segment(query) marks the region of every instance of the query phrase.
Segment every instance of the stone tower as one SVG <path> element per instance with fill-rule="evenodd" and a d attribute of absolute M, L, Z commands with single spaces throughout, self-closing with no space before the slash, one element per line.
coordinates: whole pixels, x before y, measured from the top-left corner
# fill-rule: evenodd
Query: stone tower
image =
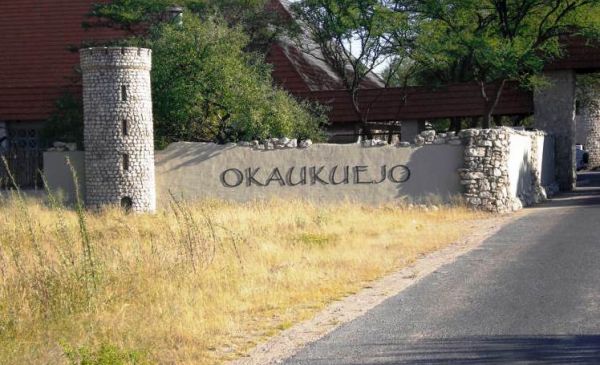
<path fill-rule="evenodd" d="M 156 206 L 153 127 L 150 73 L 151 67 L 151 50 L 138 48 L 89 48 L 80 50 L 83 84 L 84 120 L 85 171 L 86 204 L 94 210 L 106 205 L 118 205 L 136 212 L 153 212 Z"/>

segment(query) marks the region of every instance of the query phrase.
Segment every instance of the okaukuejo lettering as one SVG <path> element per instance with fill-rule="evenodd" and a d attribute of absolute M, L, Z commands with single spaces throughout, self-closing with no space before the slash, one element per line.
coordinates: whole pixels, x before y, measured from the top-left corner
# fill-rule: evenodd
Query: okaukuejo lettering
<path fill-rule="evenodd" d="M 282 168 L 276 167 L 271 169 L 251 168 L 228 168 L 220 174 L 220 182 L 225 188 L 250 187 L 284 186 L 319 185 L 329 185 L 366 184 L 380 184 L 388 182 L 398 184 L 407 182 L 410 178 L 411 172 L 406 165 L 397 165 L 390 167 L 385 165 L 374 168 L 363 165 L 347 166 L 309 166 Z"/>

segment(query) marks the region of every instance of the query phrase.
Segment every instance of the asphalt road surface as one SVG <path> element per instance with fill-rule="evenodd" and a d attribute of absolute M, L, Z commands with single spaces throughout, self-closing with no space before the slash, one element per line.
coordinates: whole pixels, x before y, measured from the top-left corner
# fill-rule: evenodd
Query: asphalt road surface
<path fill-rule="evenodd" d="M 594 189 L 595 182 L 600 183 L 600 174 L 580 176 L 580 181 L 587 181 L 585 189 L 573 194 L 563 195 L 551 202 L 533 209 L 525 216 L 507 226 L 476 249 L 445 266 L 356 320 L 344 325 L 323 339 L 308 346 L 284 364 L 344 364 L 527 364 L 532 363 L 555 364 L 600 364 L 600 192 Z"/>

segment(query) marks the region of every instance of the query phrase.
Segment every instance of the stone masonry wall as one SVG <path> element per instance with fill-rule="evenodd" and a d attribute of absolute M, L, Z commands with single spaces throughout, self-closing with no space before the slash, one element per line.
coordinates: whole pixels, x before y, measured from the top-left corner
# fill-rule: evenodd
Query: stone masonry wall
<path fill-rule="evenodd" d="M 554 186 L 542 187 L 542 178 L 540 168 L 539 153 L 540 136 L 551 138 L 541 131 L 521 131 L 507 128 L 481 130 L 473 129 L 461 131 L 460 136 L 466 144 L 465 153 L 465 166 L 460 171 L 461 183 L 465 188 L 464 196 L 468 204 L 476 209 L 500 213 L 507 213 L 521 209 L 525 205 L 529 205 L 544 200 L 548 194 L 558 189 Z M 530 150 L 526 155 L 529 161 L 521 161 L 519 174 L 530 174 L 523 181 L 528 182 L 527 186 L 520 186 L 516 195 L 511 192 L 511 179 L 509 161 L 511 150 L 511 137 L 517 135 L 525 136 L 530 139 Z"/>
<path fill-rule="evenodd" d="M 586 133 L 585 148 L 589 154 L 589 158 L 588 167 L 591 169 L 596 169 L 600 167 L 600 105 L 597 103 L 591 103 L 582 108 L 582 113 L 580 121 L 585 124 Z"/>
<path fill-rule="evenodd" d="M 465 158 L 465 168 L 459 171 L 462 184 L 465 188 L 465 197 L 468 204 L 475 208 L 502 213 L 511 211 L 519 208 L 517 202 L 510 197 L 508 189 L 509 183 L 507 162 L 508 156 L 509 131 L 504 129 L 498 130 L 484 130 L 471 129 L 462 131 L 460 135 L 466 139 Z"/>
<path fill-rule="evenodd" d="M 86 204 L 91 208 L 98 208 L 105 205 L 119 205 L 126 206 L 137 212 L 153 212 L 156 207 L 152 106 L 150 76 L 151 62 L 151 51 L 147 49 L 133 48 L 87 48 L 80 51 L 83 79 Z"/>

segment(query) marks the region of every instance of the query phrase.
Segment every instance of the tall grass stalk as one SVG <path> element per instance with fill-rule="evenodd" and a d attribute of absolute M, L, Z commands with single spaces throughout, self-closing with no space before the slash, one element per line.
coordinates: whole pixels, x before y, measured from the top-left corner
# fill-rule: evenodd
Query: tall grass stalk
<path fill-rule="evenodd" d="M 56 249 L 59 254 L 61 263 L 64 267 L 71 269 L 76 266 L 76 256 L 73 251 L 73 238 L 67 224 L 65 213 L 65 208 L 62 202 L 57 197 L 49 186 L 46 176 L 42 171 L 39 171 L 51 210 L 55 212 L 56 216 L 56 227 L 55 234 L 57 238 L 57 242 Z"/>
<path fill-rule="evenodd" d="M 212 225 L 208 224 L 212 234 L 211 236 L 212 240 L 207 239 L 202 233 L 196 220 L 188 204 L 182 200 L 179 200 L 170 192 L 170 207 L 174 214 L 179 232 L 181 245 L 194 272 L 200 268 L 205 269 L 212 263 L 215 257 L 216 249 L 216 238 Z"/>
<path fill-rule="evenodd" d="M 92 243 L 90 237 L 86 220 L 86 215 L 84 203 L 81 194 L 78 175 L 69 157 L 66 158 L 66 163 L 70 171 L 75 190 L 75 211 L 77 215 L 79 230 L 84 256 L 85 267 L 88 286 L 88 293 L 91 297 L 96 288 L 97 273 L 94 261 Z"/>
<path fill-rule="evenodd" d="M 16 199 L 14 199 L 21 217 L 18 221 L 19 225 L 23 225 L 27 228 L 28 237 L 36 255 L 37 261 L 39 268 L 43 268 L 45 259 L 40 248 L 38 238 L 35 227 L 34 221 L 30 215 L 24 196 L 12 172 L 5 156 L 2 156 L 2 160 L 10 182 L 12 185 L 15 193 Z"/>

